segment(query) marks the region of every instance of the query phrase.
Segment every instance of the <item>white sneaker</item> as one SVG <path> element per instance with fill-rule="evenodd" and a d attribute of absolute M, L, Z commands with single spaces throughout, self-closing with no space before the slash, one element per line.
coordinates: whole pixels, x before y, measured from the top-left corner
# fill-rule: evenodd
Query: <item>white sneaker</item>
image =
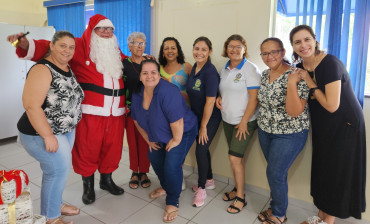
<path fill-rule="evenodd" d="M 306 220 L 308 221 L 304 223 L 306 224 L 328 224 L 325 222 L 320 218 L 316 216 L 311 216 L 313 217 L 310 217 Z"/>
<path fill-rule="evenodd" d="M 182 187 L 182 191 L 184 191 L 186 189 L 186 185 L 184 177 L 183 178 Z"/>

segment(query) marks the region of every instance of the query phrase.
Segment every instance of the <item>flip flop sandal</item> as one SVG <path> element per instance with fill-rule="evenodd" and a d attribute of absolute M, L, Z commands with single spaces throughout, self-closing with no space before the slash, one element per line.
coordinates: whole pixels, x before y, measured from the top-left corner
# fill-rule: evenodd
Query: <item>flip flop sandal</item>
<path fill-rule="evenodd" d="M 270 217 L 269 212 L 268 214 L 268 210 L 271 210 L 271 208 L 268 208 L 268 209 L 259 213 L 261 215 L 265 218 L 263 219 L 259 216 L 257 217 L 259 221 L 263 222 L 267 220 L 266 219 Z"/>
<path fill-rule="evenodd" d="M 235 186 L 231 192 L 225 192 L 224 194 L 227 199 L 228 200 L 226 200 L 223 198 L 222 198 L 224 201 L 231 201 L 235 199 L 235 197 L 231 198 L 230 197 L 230 193 L 233 192 L 237 192 L 237 188 L 236 190 Z"/>
<path fill-rule="evenodd" d="M 64 204 L 62 204 L 60 211 L 61 209 L 61 215 L 70 216 L 78 215 L 80 213 L 80 209 L 72 205 Z M 66 210 L 68 210 L 75 211 L 73 212 L 68 212 L 62 211 L 66 206 L 71 208 Z"/>
<path fill-rule="evenodd" d="M 227 212 L 231 214 L 236 214 L 240 212 L 243 207 L 244 208 L 247 204 L 247 203 L 245 199 L 245 195 L 244 194 L 244 199 L 240 198 L 241 197 L 236 196 L 234 201 L 233 204 L 232 204 L 228 207 L 230 208 L 238 211 L 234 212 L 230 212 L 228 209 Z M 243 206 L 241 209 L 233 205 L 234 204 L 237 202 L 238 202 L 238 201 L 243 203 Z"/>
<path fill-rule="evenodd" d="M 163 222 L 167 223 L 171 223 L 175 221 L 177 217 L 177 215 L 175 218 L 171 220 L 165 219 L 163 217 Z M 170 214 L 174 213 L 177 213 L 179 211 L 177 210 L 170 212 L 165 211 L 165 213 L 167 214 L 167 218 Z"/>
<path fill-rule="evenodd" d="M 138 176 L 141 183 L 141 185 L 143 188 L 147 188 L 151 186 L 151 182 L 146 173 L 139 173 Z M 146 179 L 142 180 L 143 175 L 144 177 L 145 175 Z M 145 184 L 149 184 L 148 185 L 144 186 Z"/>
<path fill-rule="evenodd" d="M 151 199 L 155 199 L 160 197 L 164 195 L 166 195 L 166 193 L 163 189 L 164 192 L 160 191 L 159 192 L 157 188 L 156 190 L 155 190 L 149 194 L 149 198 Z"/>
<path fill-rule="evenodd" d="M 129 187 L 132 189 L 137 189 L 139 186 L 139 180 L 130 180 L 129 183 Z M 139 174 L 134 172 L 133 172 L 130 179 L 131 179 L 136 176 L 137 177 L 139 178 Z M 134 187 L 132 186 L 130 185 L 134 185 Z M 136 184 L 136 188 L 135 186 Z"/>
<path fill-rule="evenodd" d="M 285 217 L 283 221 L 280 221 L 280 219 L 276 217 L 278 221 L 272 220 L 271 217 L 271 215 L 268 219 L 267 217 L 264 222 L 266 222 L 270 224 L 283 224 L 287 222 L 287 217 Z"/>

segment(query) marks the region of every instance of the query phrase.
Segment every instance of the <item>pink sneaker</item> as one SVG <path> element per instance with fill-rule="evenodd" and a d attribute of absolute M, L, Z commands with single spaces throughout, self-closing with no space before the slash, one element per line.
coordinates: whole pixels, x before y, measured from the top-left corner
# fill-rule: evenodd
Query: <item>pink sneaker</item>
<path fill-rule="evenodd" d="M 205 185 L 205 189 L 210 190 L 216 189 L 214 188 L 216 187 L 213 179 L 209 179 L 211 180 L 207 180 Z M 194 192 L 197 191 L 198 187 L 198 184 L 194 184 L 192 189 Z"/>
<path fill-rule="evenodd" d="M 199 207 L 203 205 L 207 196 L 206 191 L 206 190 L 199 187 L 195 192 L 193 200 L 193 207 Z"/>

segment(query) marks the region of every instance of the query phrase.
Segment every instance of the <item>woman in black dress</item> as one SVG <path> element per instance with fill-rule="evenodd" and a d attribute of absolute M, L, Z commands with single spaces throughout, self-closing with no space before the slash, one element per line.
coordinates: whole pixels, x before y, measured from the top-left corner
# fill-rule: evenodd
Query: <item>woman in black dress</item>
<path fill-rule="evenodd" d="M 290 33 L 290 41 L 294 49 L 293 58 L 298 63 L 297 67 L 302 68 L 300 75 L 306 82 L 310 90 L 309 106 L 312 126 L 312 142 L 313 146 L 311 180 L 311 193 L 315 205 L 319 208 L 318 217 L 309 218 L 308 223 L 320 223 L 334 224 L 335 217 L 346 218 L 352 216 L 357 219 L 361 219 L 361 213 L 365 211 L 366 144 L 365 125 L 362 109 L 353 91 L 350 78 L 343 63 L 333 55 L 327 54 L 319 50 L 312 28 L 306 25 L 301 25 L 294 28 Z"/>

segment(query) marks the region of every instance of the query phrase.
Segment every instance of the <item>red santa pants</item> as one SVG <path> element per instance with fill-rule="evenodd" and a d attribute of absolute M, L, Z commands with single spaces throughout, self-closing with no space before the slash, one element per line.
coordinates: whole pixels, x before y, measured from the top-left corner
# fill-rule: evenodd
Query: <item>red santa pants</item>
<path fill-rule="evenodd" d="M 111 173 L 118 168 L 122 153 L 124 129 L 125 125 L 125 117 L 124 115 L 116 117 L 112 116 L 107 117 L 87 114 L 83 114 L 81 121 L 78 124 L 76 128 L 76 136 L 74 146 L 72 152 L 72 163 L 75 172 L 85 177 L 90 176 L 98 169 L 100 173 Z"/>
<path fill-rule="evenodd" d="M 135 126 L 133 120 L 130 116 L 126 116 L 126 132 L 129 149 L 130 169 L 134 172 L 148 173 L 149 169 L 150 163 L 148 155 L 148 145 L 139 132 Z"/>

